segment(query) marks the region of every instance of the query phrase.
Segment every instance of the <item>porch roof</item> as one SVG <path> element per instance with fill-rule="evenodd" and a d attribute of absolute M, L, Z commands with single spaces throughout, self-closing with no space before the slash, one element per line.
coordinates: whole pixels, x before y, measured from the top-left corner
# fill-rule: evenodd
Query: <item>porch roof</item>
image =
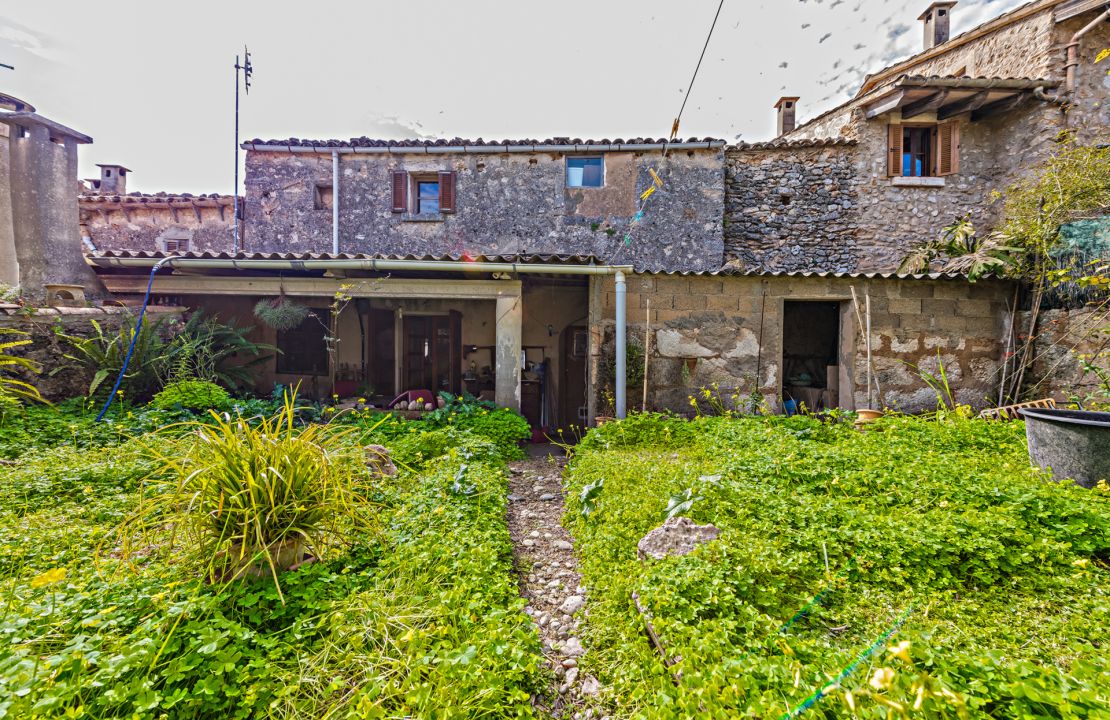
<path fill-rule="evenodd" d="M 970 111 L 972 122 L 1012 107 L 1025 96 L 1037 90 L 1058 87 L 1058 81 L 1039 78 L 1018 78 L 902 75 L 892 84 L 889 90 L 864 105 L 865 116 L 869 119 L 900 109 L 903 120 L 909 120 L 924 113 L 935 112 L 938 120 L 944 120 Z"/>
<path fill-rule="evenodd" d="M 241 252 L 235 253 L 206 251 L 174 252 L 139 250 L 100 250 L 86 254 L 86 261 L 100 269 L 108 269 L 97 264 L 97 259 L 161 259 L 169 257 L 177 257 L 191 259 L 240 260 L 276 260 L 293 261 L 316 260 L 387 260 L 433 262 L 458 262 L 461 270 L 465 270 L 466 263 L 479 262 L 512 263 L 534 265 L 558 265 L 597 266 L 605 264 L 592 255 L 574 254 L 551 254 L 531 253 L 480 255 L 454 254 L 369 254 L 290 252 L 254 253 Z"/>

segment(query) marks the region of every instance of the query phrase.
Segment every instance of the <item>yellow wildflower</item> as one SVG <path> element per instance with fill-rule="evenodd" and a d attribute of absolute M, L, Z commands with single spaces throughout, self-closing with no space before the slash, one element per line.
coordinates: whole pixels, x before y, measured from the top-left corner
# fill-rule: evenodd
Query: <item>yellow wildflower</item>
<path fill-rule="evenodd" d="M 47 571 L 33 578 L 30 583 L 31 587 L 36 589 L 42 587 L 60 582 L 65 579 L 67 572 L 64 567 L 59 567 Z"/>
<path fill-rule="evenodd" d="M 888 648 L 887 652 L 893 657 L 900 659 L 907 663 L 913 663 L 909 653 L 911 645 L 910 641 L 904 640 L 892 647 Z"/>
<path fill-rule="evenodd" d="M 895 677 L 895 671 L 888 667 L 876 668 L 869 682 L 870 686 L 876 690 L 881 691 L 889 689 Z"/>

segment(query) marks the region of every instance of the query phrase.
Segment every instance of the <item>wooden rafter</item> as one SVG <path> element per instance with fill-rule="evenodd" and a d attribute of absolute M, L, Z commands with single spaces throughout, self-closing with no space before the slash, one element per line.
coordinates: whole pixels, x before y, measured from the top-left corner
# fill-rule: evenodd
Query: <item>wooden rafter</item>
<path fill-rule="evenodd" d="M 898 108 L 905 96 L 905 90 L 900 90 L 879 101 L 869 107 L 865 114 L 867 119 L 872 119 Z"/>
<path fill-rule="evenodd" d="M 946 120 L 961 114 L 979 109 L 989 103 L 991 93 L 988 91 L 982 91 L 939 108 L 937 114 L 938 120 Z"/>
<path fill-rule="evenodd" d="M 909 119 L 928 112 L 934 111 L 941 107 L 950 95 L 950 90 L 939 90 L 931 94 L 908 103 L 902 106 L 901 114 L 903 120 Z"/>
<path fill-rule="evenodd" d="M 1015 108 L 1024 100 L 1024 95 L 1017 94 L 1010 97 L 986 104 L 980 108 L 972 112 L 971 117 L 971 122 L 976 122 L 997 113 L 1006 112 Z"/>

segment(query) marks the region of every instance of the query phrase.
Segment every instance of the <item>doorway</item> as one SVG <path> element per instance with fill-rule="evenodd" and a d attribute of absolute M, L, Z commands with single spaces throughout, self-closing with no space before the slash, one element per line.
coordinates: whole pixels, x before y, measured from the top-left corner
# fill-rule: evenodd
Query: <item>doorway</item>
<path fill-rule="evenodd" d="M 586 372 L 588 348 L 588 332 L 586 326 L 572 325 L 564 329 L 561 339 L 561 367 L 559 409 L 558 423 L 561 428 L 568 429 L 573 425 L 584 427 L 588 422 Z"/>
<path fill-rule="evenodd" d="M 452 310 L 448 315 L 414 315 L 406 314 L 403 318 L 403 342 L 402 387 L 399 392 L 416 389 L 425 389 L 435 393 L 443 391 L 457 394 L 461 392 L 461 358 L 462 354 L 461 333 L 461 313 Z"/>
<path fill-rule="evenodd" d="M 801 411 L 815 412 L 839 407 L 840 365 L 840 331 L 842 310 L 840 302 L 816 301 L 785 301 L 783 306 L 781 394 L 784 408 L 788 414 Z"/>

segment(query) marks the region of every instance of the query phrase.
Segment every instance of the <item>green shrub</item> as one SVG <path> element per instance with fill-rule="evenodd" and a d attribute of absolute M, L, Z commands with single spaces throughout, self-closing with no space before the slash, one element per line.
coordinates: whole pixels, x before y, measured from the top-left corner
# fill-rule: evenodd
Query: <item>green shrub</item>
<path fill-rule="evenodd" d="M 168 385 L 153 397 L 151 404 L 154 408 L 165 409 L 180 407 L 191 410 L 224 409 L 229 403 L 230 397 L 225 389 L 213 383 L 200 380 L 185 380 Z"/>
<path fill-rule="evenodd" d="M 444 407 L 430 413 L 422 420 L 426 425 L 433 428 L 449 427 L 470 432 L 494 444 L 505 461 L 524 458 L 524 453 L 518 445 L 531 437 L 531 429 L 527 421 L 521 415 L 506 408 L 498 408 L 491 403 L 465 397 L 453 399 Z M 447 393 L 440 396 L 447 398 Z"/>
<path fill-rule="evenodd" d="M 96 320 L 90 321 L 95 332 L 87 337 L 64 335 L 59 336 L 71 345 L 74 353 L 65 356 L 75 362 L 91 379 L 87 395 L 103 402 L 122 368 L 135 334 L 136 317 L 128 315 L 122 320 L 119 329 L 113 332 L 106 331 Z M 169 345 L 164 338 L 165 318 L 145 318 L 135 340 L 132 356 L 120 387 L 124 397 L 130 401 L 146 402 L 159 390 L 170 349 Z"/>

